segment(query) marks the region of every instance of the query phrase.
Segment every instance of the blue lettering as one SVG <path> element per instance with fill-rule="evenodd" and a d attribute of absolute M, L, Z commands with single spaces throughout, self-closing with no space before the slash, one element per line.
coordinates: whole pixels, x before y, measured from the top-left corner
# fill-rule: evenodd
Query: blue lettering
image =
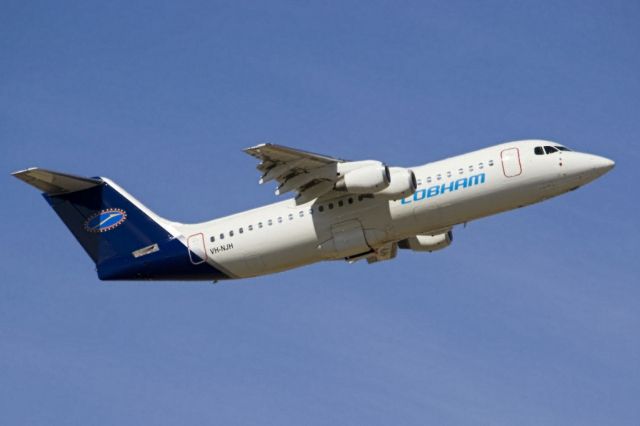
<path fill-rule="evenodd" d="M 415 192 L 413 198 L 414 201 L 419 201 L 425 198 L 426 194 L 426 190 L 424 189 Z"/>
<path fill-rule="evenodd" d="M 448 190 L 450 192 L 456 191 L 455 190 L 455 184 L 453 181 L 449 183 L 448 186 L 446 184 L 442 184 L 440 188 L 440 193 L 443 194 Z"/>
<path fill-rule="evenodd" d="M 466 188 L 467 186 L 467 179 L 465 178 L 460 178 L 462 179 L 458 179 L 455 183 L 455 190 L 457 190 L 461 188 L 459 187 Z"/>
<path fill-rule="evenodd" d="M 482 174 L 470 176 L 468 179 L 468 186 L 471 187 L 471 186 L 485 183 L 485 173 L 482 173 Z"/>
<path fill-rule="evenodd" d="M 406 205 L 415 202 L 441 195 L 447 192 L 454 192 L 461 189 L 471 188 L 473 186 L 484 184 L 486 179 L 485 173 L 482 173 L 470 176 L 467 178 L 461 178 L 450 182 L 432 186 L 427 189 L 422 189 L 415 192 L 412 197 L 406 198 L 401 200 L 401 204 Z"/>

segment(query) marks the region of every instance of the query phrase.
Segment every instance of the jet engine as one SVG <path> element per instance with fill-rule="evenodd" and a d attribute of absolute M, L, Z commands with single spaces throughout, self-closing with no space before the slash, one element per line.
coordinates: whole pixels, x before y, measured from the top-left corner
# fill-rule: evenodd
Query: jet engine
<path fill-rule="evenodd" d="M 398 242 L 398 247 L 402 249 L 410 249 L 414 251 L 426 251 L 431 252 L 445 248 L 450 245 L 453 240 L 452 230 L 440 234 L 432 235 L 418 235 L 402 240 Z"/>
<path fill-rule="evenodd" d="M 369 194 L 378 192 L 388 187 L 391 179 L 389 168 L 381 162 L 368 161 L 361 167 L 354 168 L 345 172 L 341 179 L 336 184 L 334 188 L 356 194 Z M 346 163 L 346 164 L 353 167 L 360 162 Z"/>
<path fill-rule="evenodd" d="M 390 173 L 390 184 L 384 189 L 375 193 L 376 198 L 380 197 L 391 200 L 398 200 L 410 196 L 416 191 L 417 183 L 415 175 L 413 171 L 409 169 L 398 167 L 392 167 L 389 169 Z"/>

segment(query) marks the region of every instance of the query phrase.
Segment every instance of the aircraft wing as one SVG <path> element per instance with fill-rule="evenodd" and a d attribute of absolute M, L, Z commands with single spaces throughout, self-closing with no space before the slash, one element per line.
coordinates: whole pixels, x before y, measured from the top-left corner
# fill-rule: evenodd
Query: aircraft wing
<path fill-rule="evenodd" d="M 346 161 L 344 160 L 291 148 L 275 144 L 265 143 L 243 150 L 248 154 L 260 160 L 257 168 L 262 174 L 258 183 L 262 184 L 273 180 L 277 181 L 279 185 L 275 192 L 277 196 L 292 191 L 297 191 L 296 202 L 303 203 L 331 192 L 338 178 L 337 165 Z"/>

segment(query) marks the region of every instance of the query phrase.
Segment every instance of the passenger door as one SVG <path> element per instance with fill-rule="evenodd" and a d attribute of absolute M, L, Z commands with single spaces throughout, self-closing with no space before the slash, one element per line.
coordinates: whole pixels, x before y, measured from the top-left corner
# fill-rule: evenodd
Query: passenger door
<path fill-rule="evenodd" d="M 522 172 L 521 162 L 518 148 L 509 148 L 501 151 L 501 157 L 503 172 L 505 176 L 509 178 L 519 176 Z"/>
<path fill-rule="evenodd" d="M 188 249 L 190 260 L 193 265 L 197 265 L 205 262 L 207 258 L 206 249 L 204 240 L 204 236 L 202 233 L 198 233 L 189 236 L 187 240 L 188 245 Z"/>

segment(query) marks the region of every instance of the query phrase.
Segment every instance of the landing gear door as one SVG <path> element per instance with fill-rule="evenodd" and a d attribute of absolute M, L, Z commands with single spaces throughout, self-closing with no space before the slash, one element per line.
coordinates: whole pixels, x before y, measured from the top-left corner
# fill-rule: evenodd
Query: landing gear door
<path fill-rule="evenodd" d="M 519 176 L 522 172 L 520 157 L 518 148 L 510 148 L 502 151 L 501 156 L 503 172 L 506 177 L 512 177 Z"/>

